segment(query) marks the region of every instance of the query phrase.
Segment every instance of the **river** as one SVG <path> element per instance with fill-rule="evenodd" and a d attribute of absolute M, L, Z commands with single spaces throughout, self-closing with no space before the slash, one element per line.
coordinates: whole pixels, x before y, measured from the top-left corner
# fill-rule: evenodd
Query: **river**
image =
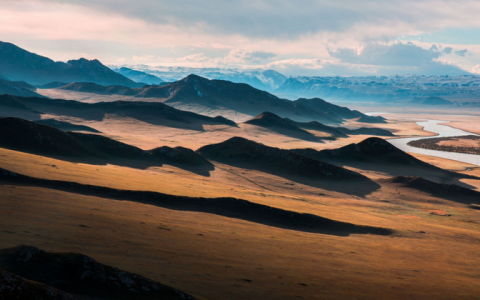
<path fill-rule="evenodd" d="M 424 137 L 416 137 L 393 139 L 387 140 L 394 146 L 406 152 L 413 153 L 423 154 L 438 157 L 454 160 L 480 166 L 480 155 L 469 154 L 431 150 L 409 146 L 407 143 L 414 140 L 430 138 L 458 136 L 471 135 L 477 135 L 472 133 L 441 124 L 449 121 L 431 120 L 426 120 L 417 122 L 415 123 L 423 127 L 423 130 L 437 134 L 436 136 Z"/>

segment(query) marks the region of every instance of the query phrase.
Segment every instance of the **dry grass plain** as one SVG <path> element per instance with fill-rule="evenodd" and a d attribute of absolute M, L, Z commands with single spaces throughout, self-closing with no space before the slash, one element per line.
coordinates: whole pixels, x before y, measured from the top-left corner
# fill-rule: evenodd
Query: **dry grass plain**
<path fill-rule="evenodd" d="M 395 231 L 392 236 L 360 235 L 340 236 L 288 230 L 206 213 L 173 210 L 127 201 L 121 201 L 23 185 L 0 183 L 0 248 L 22 244 L 35 246 L 53 252 L 77 252 L 89 255 L 100 262 L 143 275 L 184 291 L 200 299 L 478 299 L 480 292 L 480 211 L 456 201 L 440 198 L 390 181 L 391 174 L 368 170 L 357 170 L 379 184 L 381 188 L 363 197 L 351 195 L 358 187 L 350 185 L 342 192 L 306 185 L 273 175 L 214 162 L 215 170 L 204 176 L 168 165 L 143 170 L 113 165 L 95 165 L 75 163 L 0 148 L 0 168 L 35 177 L 132 190 L 154 191 L 177 195 L 211 197 L 235 197 L 271 206 L 357 224 L 389 228 Z M 195 150 L 204 145 L 223 141 L 233 136 L 242 136 L 274 147 L 328 149 L 363 140 L 367 136 L 359 136 L 320 143 L 300 140 L 247 124 L 242 124 L 237 128 L 221 126 L 207 128 L 203 131 L 184 130 L 158 126 L 116 116 L 108 116 L 101 122 L 88 122 L 78 119 L 53 116 L 58 119 L 92 127 L 115 139 L 146 149 L 164 145 L 189 147 Z M 390 115 L 388 123 L 374 126 L 394 130 L 398 136 L 421 136 L 430 135 L 412 121 L 404 119 L 405 115 Z M 419 159 L 442 168 L 480 177 L 480 169 L 471 165 L 427 156 L 415 155 Z M 451 120 L 470 126 L 474 119 L 453 116 Z M 461 181 L 480 190 L 480 180 L 462 179 Z M 370 126 L 353 122 L 349 126 Z"/>

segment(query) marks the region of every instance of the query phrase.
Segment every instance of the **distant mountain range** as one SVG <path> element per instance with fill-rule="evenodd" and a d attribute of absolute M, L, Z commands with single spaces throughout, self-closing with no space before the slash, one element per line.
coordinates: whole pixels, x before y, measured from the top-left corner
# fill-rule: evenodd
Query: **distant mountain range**
<path fill-rule="evenodd" d="M 296 76 L 288 77 L 274 70 L 246 70 L 210 68 L 163 67 L 159 66 L 154 67 L 145 65 L 125 65 L 125 67 L 161 77 L 167 81 L 176 81 L 190 74 L 195 74 L 210 79 L 226 80 L 238 83 L 246 83 L 256 88 L 276 94 L 283 98 L 296 99 L 300 97 L 329 99 L 331 101 L 399 101 L 395 104 L 403 104 L 402 101 L 409 101 L 416 97 L 424 98 L 429 97 L 442 97 L 450 101 L 457 101 L 459 105 L 473 105 L 467 101 L 480 99 L 480 76 L 472 75 L 450 76 L 446 75 L 438 76 L 409 75 L 401 76 L 374 76 L 352 77 L 312 77 Z M 110 66 L 116 70 L 121 66 Z"/>
<path fill-rule="evenodd" d="M 99 60 L 89 60 L 82 58 L 65 62 L 56 62 L 48 58 L 30 52 L 10 43 L 0 41 L 0 79 L 15 82 L 23 81 L 31 85 L 43 88 L 57 87 L 74 82 L 88 82 L 106 86 L 116 85 L 134 88 L 139 88 L 145 85 L 159 85 L 180 80 L 191 74 L 195 74 L 208 79 L 230 81 L 234 83 L 245 83 L 255 88 L 275 94 L 284 99 L 311 98 L 323 98 L 332 101 L 372 101 L 383 102 L 387 101 L 391 105 L 410 105 L 412 99 L 435 97 L 440 97 L 456 106 L 480 107 L 478 103 L 480 96 L 480 76 L 472 75 L 450 76 L 428 76 L 418 75 L 396 76 L 334 77 L 288 77 L 274 70 L 252 69 L 247 70 L 212 68 L 165 67 L 141 65 L 104 66 Z M 0 92 L 18 95 L 28 95 L 25 91 L 13 92 L 0 85 Z M 427 101 L 424 105 L 446 105 L 436 103 L 432 104 Z"/>
<path fill-rule="evenodd" d="M 67 83 L 80 81 L 85 82 L 93 82 L 104 85 L 121 85 L 131 87 L 138 87 L 142 85 L 133 81 L 103 65 L 99 60 L 88 60 L 83 58 L 66 62 L 56 62 L 48 58 L 29 52 L 10 43 L 0 42 L 0 76 L 7 80 L 16 81 L 24 81 L 34 85 L 40 85 L 56 81 L 66 82 Z"/>
<path fill-rule="evenodd" d="M 177 67 L 153 67 L 145 65 L 131 65 L 119 66 L 111 65 L 110 67 L 114 70 L 128 77 L 128 76 L 121 72 L 121 68 L 137 70 L 147 74 L 158 76 L 168 82 L 172 82 L 180 80 L 191 74 L 194 74 L 206 78 L 230 81 L 236 83 L 245 83 L 250 85 L 255 88 L 270 92 L 274 92 L 278 88 L 287 80 L 286 76 L 274 70 L 264 70 L 260 69 L 250 70 L 223 69 L 217 68 L 199 68 Z"/>
<path fill-rule="evenodd" d="M 136 82 L 141 83 L 152 85 L 158 85 L 164 82 L 162 79 L 156 76 L 142 72 L 137 70 L 133 70 L 125 67 L 122 67 L 118 69 L 114 69 L 114 71 Z"/>
<path fill-rule="evenodd" d="M 159 86 L 155 85 L 145 86 L 141 88 L 132 88 L 117 86 L 101 86 L 91 83 L 73 83 L 59 88 L 59 89 L 106 95 L 123 95 L 132 96 L 132 100 L 139 98 L 151 98 L 177 108 L 198 113 L 203 113 L 208 110 L 214 111 L 217 116 L 224 110 L 234 111 L 249 116 L 255 116 L 267 110 L 282 117 L 287 117 L 293 120 L 303 122 L 316 121 L 327 124 L 340 124 L 347 119 L 360 119 L 364 122 L 379 123 L 385 122 L 382 117 L 374 117 L 368 116 L 358 111 L 335 105 L 318 98 L 312 99 L 300 99 L 293 101 L 282 99 L 267 92 L 251 87 L 250 85 L 221 80 L 211 80 L 195 75 L 190 75 L 183 79 L 172 83 Z"/>

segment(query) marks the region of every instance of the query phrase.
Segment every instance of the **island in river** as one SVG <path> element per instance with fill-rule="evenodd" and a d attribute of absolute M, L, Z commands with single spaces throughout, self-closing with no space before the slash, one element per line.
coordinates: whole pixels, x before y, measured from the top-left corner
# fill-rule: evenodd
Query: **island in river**
<path fill-rule="evenodd" d="M 416 140 L 408 142 L 408 145 L 411 146 L 426 149 L 441 151 L 463 153 L 480 155 L 480 136 L 476 135 L 469 135 L 467 136 L 446 137 L 430 138 Z"/>

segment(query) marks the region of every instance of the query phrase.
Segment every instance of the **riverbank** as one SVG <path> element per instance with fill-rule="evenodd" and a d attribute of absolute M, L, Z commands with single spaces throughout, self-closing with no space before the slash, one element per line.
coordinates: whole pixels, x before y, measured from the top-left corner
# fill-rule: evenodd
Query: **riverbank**
<path fill-rule="evenodd" d="M 414 137 L 394 139 L 388 139 L 389 142 L 396 147 L 406 152 L 426 155 L 448 159 L 480 166 L 480 155 L 463 153 L 442 151 L 422 148 L 414 147 L 408 144 L 411 142 L 423 139 L 426 140 L 434 138 L 455 137 L 472 136 L 472 133 L 442 124 L 449 121 L 435 120 L 427 120 L 416 122 L 416 124 L 422 126 L 423 130 L 436 134 L 436 135 L 429 137 Z"/>
<path fill-rule="evenodd" d="M 447 137 L 433 138 L 429 138 L 412 141 L 408 142 L 409 146 L 439 151 L 471 154 L 480 155 L 480 136 L 471 135 L 469 136 Z"/>

